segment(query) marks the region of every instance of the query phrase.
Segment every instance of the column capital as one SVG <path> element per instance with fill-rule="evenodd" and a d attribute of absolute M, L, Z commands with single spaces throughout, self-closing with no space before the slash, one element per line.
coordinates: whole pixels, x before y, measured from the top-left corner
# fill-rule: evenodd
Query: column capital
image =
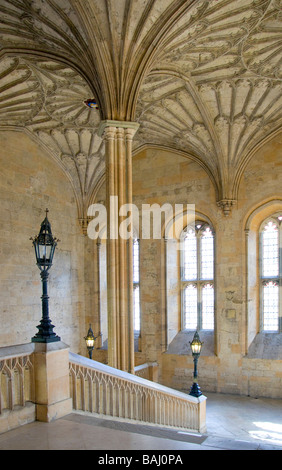
<path fill-rule="evenodd" d="M 101 121 L 100 125 L 98 129 L 98 134 L 101 138 L 106 128 L 110 127 L 111 128 L 116 128 L 131 129 L 135 132 L 137 131 L 139 127 L 139 123 L 136 122 L 126 121 L 104 120 L 106 121 Z"/>

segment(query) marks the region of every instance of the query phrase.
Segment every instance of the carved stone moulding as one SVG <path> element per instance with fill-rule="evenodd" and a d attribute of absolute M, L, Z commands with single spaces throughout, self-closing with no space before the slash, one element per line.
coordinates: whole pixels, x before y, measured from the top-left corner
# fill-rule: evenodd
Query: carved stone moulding
<path fill-rule="evenodd" d="M 222 209 L 223 213 L 225 216 L 229 216 L 231 212 L 232 206 L 234 206 L 236 202 L 236 200 L 232 199 L 223 199 L 219 201 L 217 201 L 217 206 Z"/>

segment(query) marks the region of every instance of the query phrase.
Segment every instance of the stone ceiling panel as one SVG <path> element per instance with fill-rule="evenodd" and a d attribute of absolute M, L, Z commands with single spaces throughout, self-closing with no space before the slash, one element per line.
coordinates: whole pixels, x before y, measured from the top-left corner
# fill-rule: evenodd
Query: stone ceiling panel
<path fill-rule="evenodd" d="M 149 138 L 154 144 L 159 140 L 162 144 L 191 152 L 209 167 L 218 183 L 218 191 L 222 199 L 236 199 L 238 174 L 243 168 L 254 148 L 273 133 L 281 129 L 282 119 L 281 43 L 282 35 L 281 21 L 282 17 L 281 1 L 271 0 L 226 0 L 196 1 L 189 11 L 176 22 L 164 39 L 162 48 L 156 56 L 155 61 L 140 90 L 137 109 L 137 118 L 140 123 L 139 140 L 135 145 L 144 145 Z M 179 99 L 182 109 L 186 109 L 185 116 L 179 110 Z M 174 130 L 178 119 L 178 130 Z M 197 105 L 198 112 L 194 112 Z"/>
<path fill-rule="evenodd" d="M 102 139 L 98 135 L 98 129 L 100 122 L 99 110 L 88 108 L 83 102 L 91 96 L 91 91 L 81 76 L 69 67 L 50 60 L 39 60 L 25 57 L 6 57 L 0 61 L 0 119 L 1 127 L 7 128 L 12 127 L 21 128 L 28 132 L 52 154 L 69 175 L 74 188 L 78 204 L 79 215 L 83 218 L 85 211 L 85 206 L 96 182 L 100 179 L 104 171 L 104 145 Z"/>
<path fill-rule="evenodd" d="M 159 145 L 186 152 L 202 164 L 214 180 L 219 200 L 230 201 L 235 199 L 241 172 L 255 148 L 280 130 L 282 122 L 281 64 L 282 16 L 281 0 L 43 0 L 0 0 L 0 127 L 22 127 L 45 145 L 68 173 L 74 186 L 79 204 L 80 217 L 85 216 L 86 206 L 95 185 L 104 172 L 104 145 L 97 133 L 101 119 L 136 120 L 141 125 L 134 139 L 135 150 L 144 145 Z M 97 99 L 99 110 L 86 108 L 84 101 L 93 97 Z"/>
<path fill-rule="evenodd" d="M 86 50 L 85 36 L 83 30 L 80 26 L 77 16 L 69 1 L 70 0 L 1 0 L 0 5 L 0 51 L 6 48 L 10 49 L 15 46 L 21 50 L 28 49 L 41 51 L 44 49 L 55 54 L 62 54 L 72 58 L 80 56 L 82 51 Z"/>

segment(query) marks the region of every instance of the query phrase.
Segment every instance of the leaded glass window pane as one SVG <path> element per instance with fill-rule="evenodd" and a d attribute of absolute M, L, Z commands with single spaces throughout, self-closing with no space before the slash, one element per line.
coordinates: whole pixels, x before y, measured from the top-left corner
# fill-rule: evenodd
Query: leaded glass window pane
<path fill-rule="evenodd" d="M 214 245 L 213 234 L 210 228 L 211 227 L 207 227 L 202 234 L 201 237 L 201 279 L 206 280 L 213 280 L 214 264 Z"/>
<path fill-rule="evenodd" d="M 277 283 L 271 282 L 267 282 L 263 287 L 263 327 L 264 331 L 277 331 L 278 329 L 279 303 L 279 287 Z"/>
<path fill-rule="evenodd" d="M 279 247 L 278 228 L 276 224 L 271 221 L 264 227 L 262 234 L 262 276 L 270 278 L 271 277 L 278 276 L 279 272 Z"/>
<path fill-rule="evenodd" d="M 134 331 L 140 331 L 140 290 L 139 285 L 134 287 Z"/>
<path fill-rule="evenodd" d="M 197 327 L 197 290 L 196 285 L 188 285 L 184 290 L 184 308 L 185 328 L 188 329 L 196 329 Z"/>
<path fill-rule="evenodd" d="M 134 240 L 133 245 L 133 282 L 135 283 L 139 283 L 139 240 Z"/>
<path fill-rule="evenodd" d="M 197 280 L 197 241 L 195 231 L 190 228 L 187 232 L 184 239 L 184 270 L 183 274 L 184 280 Z"/>
<path fill-rule="evenodd" d="M 202 328 L 205 329 L 213 329 L 214 327 L 214 289 L 212 284 L 207 284 L 203 286 L 202 293 Z"/>

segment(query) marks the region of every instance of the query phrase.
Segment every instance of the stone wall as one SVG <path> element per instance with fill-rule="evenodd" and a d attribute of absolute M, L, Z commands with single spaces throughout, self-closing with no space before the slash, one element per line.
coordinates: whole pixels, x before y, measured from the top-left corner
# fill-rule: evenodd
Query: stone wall
<path fill-rule="evenodd" d="M 282 348 L 280 334 L 272 341 L 258 336 L 258 288 L 256 273 L 252 273 L 251 290 L 248 286 L 247 245 L 246 227 L 250 227 L 249 241 L 255 240 L 257 226 L 262 217 L 271 214 L 271 208 L 282 209 L 281 168 L 281 138 L 277 137 L 259 149 L 244 171 L 240 184 L 237 203 L 227 218 L 216 204 L 216 195 L 212 181 L 201 166 L 184 154 L 154 149 L 144 149 L 133 157 L 133 202 L 141 209 L 141 204 L 195 204 L 196 214 L 212 222 L 215 230 L 216 260 L 215 272 L 216 312 L 215 333 L 213 338 L 206 337 L 199 363 L 199 382 L 203 391 L 282 397 L 281 375 Z M 56 251 L 49 284 L 50 314 L 56 332 L 73 352 L 87 355 L 83 338 L 91 321 L 97 335 L 100 326 L 106 334 L 105 292 L 101 292 L 98 300 L 97 269 L 105 269 L 105 264 L 97 265 L 97 243 L 83 235 L 77 220 L 77 209 L 71 185 L 67 177 L 54 160 L 23 132 L 0 132 L 1 153 L 0 158 L 0 264 L 0 316 L 1 322 L 0 347 L 29 342 L 41 318 L 41 282 L 30 237 L 37 234 L 48 206 L 53 233 L 61 240 Z M 193 365 L 189 344 L 189 335 L 180 335 L 181 324 L 179 294 L 179 286 L 176 279 L 177 269 L 172 259 L 166 260 L 166 245 L 164 240 L 144 240 L 140 239 L 141 267 L 141 330 L 140 351 L 136 353 L 136 365 L 156 361 L 159 365 L 159 381 L 165 385 L 184 391 L 189 390 L 192 381 Z M 107 349 L 94 350 L 94 359 L 107 363 Z M 105 190 L 103 185 L 96 200 L 104 200 Z M 250 246 L 250 259 L 254 259 L 257 247 Z M 102 323 L 98 317 L 98 304 L 100 300 Z M 105 290 L 105 271 L 102 277 Z M 171 265 L 166 272 L 167 260 Z"/>
<path fill-rule="evenodd" d="M 257 232 L 259 221 L 276 211 L 282 209 L 281 168 L 281 138 L 277 137 L 258 150 L 247 166 L 240 182 L 238 199 L 229 216 L 225 216 L 216 203 L 216 194 L 212 182 L 199 164 L 182 154 L 147 148 L 133 157 L 133 201 L 141 212 L 142 204 L 195 204 L 196 215 L 210 221 L 215 229 L 215 293 L 216 297 L 215 314 L 215 331 L 213 336 L 201 333 L 204 344 L 199 363 L 199 382 L 203 391 L 261 396 L 282 397 L 281 376 L 282 344 L 281 334 L 267 339 L 257 334 L 259 330 L 259 315 L 257 267 L 248 271 L 247 256 L 252 266 L 257 255 Z M 192 384 L 193 364 L 189 343 L 194 333 L 180 334 L 181 327 L 180 304 L 179 266 L 171 248 L 162 240 L 144 240 L 140 239 L 141 292 L 141 330 L 140 351 L 135 354 L 135 365 L 156 361 L 159 365 L 159 381 L 165 385 L 187 392 Z M 96 350 L 94 355 L 97 360 L 106 361 L 106 350 Z M 105 198 L 103 186 L 96 200 Z M 252 217 L 252 224 L 247 222 Z"/>
<path fill-rule="evenodd" d="M 212 221 L 216 233 L 215 244 L 216 255 L 215 278 L 216 308 L 216 322 L 213 354 L 203 348 L 199 363 L 199 382 L 202 390 L 226 393 L 247 394 L 254 396 L 265 396 L 282 397 L 281 366 L 282 355 L 270 360 L 263 357 L 248 357 L 248 326 L 250 313 L 247 305 L 253 300 L 247 297 L 246 274 L 246 236 L 245 231 L 247 218 L 254 210 L 267 202 L 271 212 L 271 200 L 282 200 L 281 177 L 282 173 L 281 138 L 277 137 L 258 150 L 246 168 L 239 186 L 238 203 L 233 207 L 230 215 L 226 217 L 216 203 L 215 191 L 212 183 L 205 171 L 195 162 L 184 156 L 163 150 L 147 149 L 134 156 L 133 165 L 133 186 L 134 202 L 139 208 L 145 203 L 195 204 L 196 213 Z M 136 357 L 136 362 L 141 357 L 146 362 L 158 361 L 160 367 L 159 374 L 161 383 L 180 390 L 189 390 L 192 382 L 193 364 L 188 339 L 182 344 L 178 354 L 170 348 L 172 337 L 167 338 L 166 332 L 171 320 L 170 310 L 177 318 L 172 329 L 180 325 L 180 303 L 166 297 L 165 282 L 175 283 L 175 279 L 165 281 L 165 248 L 163 240 L 140 240 L 141 264 L 141 304 L 142 316 L 141 339 L 141 352 Z M 254 321 L 258 332 L 258 318 Z M 258 317 L 258 304 L 254 313 Z"/>
<path fill-rule="evenodd" d="M 37 326 L 41 318 L 41 287 L 40 272 L 36 265 L 34 250 L 30 237 L 37 235 L 45 215 L 45 208 L 49 209 L 49 219 L 51 223 L 53 235 L 61 240 L 57 247 L 49 278 L 50 317 L 55 327 L 55 331 L 65 343 L 71 345 L 73 351 L 78 352 L 81 347 L 81 338 L 84 334 L 84 237 L 77 221 L 77 210 L 72 188 L 66 176 L 54 160 L 24 133 L 11 131 L 12 132 L 0 132 L 0 254 L 0 293 L 0 319 L 1 323 L 0 336 L 0 347 L 28 343 L 37 331 Z"/>

